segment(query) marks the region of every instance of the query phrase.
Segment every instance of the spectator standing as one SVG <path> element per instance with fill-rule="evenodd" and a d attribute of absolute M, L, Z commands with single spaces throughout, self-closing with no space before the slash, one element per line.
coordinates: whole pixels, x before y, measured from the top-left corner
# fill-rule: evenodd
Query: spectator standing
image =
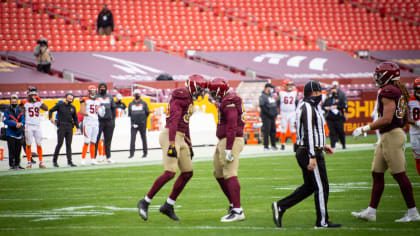
<path fill-rule="evenodd" d="M 48 73 L 46 74 L 50 73 L 51 63 L 54 59 L 48 47 L 48 44 L 47 39 L 43 38 L 39 40 L 38 40 L 34 50 L 34 55 L 38 64 L 37 65 L 37 70 L 41 72 Z"/>
<path fill-rule="evenodd" d="M 141 99 L 140 90 L 136 89 L 133 94 L 134 95 L 134 99 L 129 105 L 128 111 L 128 115 L 131 119 L 131 130 L 130 149 L 130 153 L 129 158 L 132 158 L 134 156 L 135 148 L 135 144 L 137 132 L 139 132 L 142 140 L 143 148 L 143 158 L 147 157 L 147 138 L 146 134 L 147 124 L 147 119 L 149 115 L 149 109 L 147 103 Z"/>
<path fill-rule="evenodd" d="M 276 127 L 275 120 L 277 116 L 278 112 L 279 102 L 270 96 L 274 91 L 274 86 L 269 83 L 267 83 L 259 99 L 260 113 L 263 125 L 263 131 L 264 141 L 263 139 L 264 146 L 264 150 L 269 150 L 269 140 L 270 138 L 272 149 L 277 151 L 276 140 Z"/>
<path fill-rule="evenodd" d="M 346 105 L 344 100 L 338 96 L 337 88 L 330 88 L 330 94 L 323 104 L 322 108 L 325 112 L 325 116 L 330 134 L 331 147 L 334 148 L 339 139 L 344 150 L 346 147 L 345 140 L 344 123 L 346 119 L 345 114 Z"/>
<path fill-rule="evenodd" d="M 98 144 L 100 140 L 102 132 L 104 135 L 104 142 L 105 152 L 106 158 L 108 163 L 112 163 L 111 156 L 111 146 L 112 138 L 115 126 L 116 106 L 114 101 L 111 95 L 107 94 L 107 86 L 105 82 L 101 82 L 98 87 L 99 93 L 97 97 L 101 105 L 105 108 L 105 112 L 104 116 L 99 116 L 99 132 L 97 138 L 95 150 L 95 157 L 98 149 Z"/>
<path fill-rule="evenodd" d="M 53 159 L 53 167 L 59 167 L 57 163 L 59 152 L 63 143 L 64 137 L 66 140 L 66 153 L 68 166 L 73 167 L 77 167 L 72 161 L 72 153 L 71 146 L 73 134 L 73 128 L 75 125 L 78 130 L 79 126 L 75 107 L 72 104 L 74 96 L 70 93 L 65 94 L 65 101 L 61 103 L 57 103 L 54 107 L 49 110 L 49 118 L 51 122 L 57 126 L 57 145 L 54 152 Z M 53 112 L 57 112 L 57 119 L 52 118 Z"/>
<path fill-rule="evenodd" d="M 4 113 L 4 119 L 3 121 L 6 126 L 7 124 L 6 134 L 6 138 L 8 147 L 9 155 L 9 169 L 25 169 L 20 166 L 21 144 L 24 137 L 24 131 L 25 119 L 24 115 L 22 111 L 18 106 L 18 96 L 14 94 L 10 99 L 10 107 Z"/>
<path fill-rule="evenodd" d="M 98 15 L 97 20 L 97 31 L 99 35 L 110 35 L 114 29 L 114 22 L 112 12 L 108 9 L 106 4 L 102 4 L 103 8 L 102 9 Z"/>

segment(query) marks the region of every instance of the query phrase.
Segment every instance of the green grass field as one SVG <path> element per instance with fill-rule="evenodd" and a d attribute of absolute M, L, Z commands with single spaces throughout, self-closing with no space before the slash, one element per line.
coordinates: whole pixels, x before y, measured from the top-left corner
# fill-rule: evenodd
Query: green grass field
<path fill-rule="evenodd" d="M 293 156 L 278 156 L 245 158 L 240 161 L 239 176 L 241 187 L 242 204 L 246 217 L 246 221 L 230 223 L 220 223 L 220 219 L 226 212 L 228 204 L 212 174 L 212 161 L 199 161 L 194 163 L 194 176 L 176 203 L 176 212 L 182 221 L 174 222 L 158 212 L 158 208 L 166 199 L 170 192 L 174 180 L 168 183 L 154 198 L 149 211 L 149 219 L 146 223 L 138 215 L 136 205 L 138 200 L 146 194 L 156 177 L 162 173 L 162 165 L 132 166 L 125 167 L 82 169 L 43 173 L 39 171 L 28 174 L 10 175 L 1 175 L 0 200 L 0 235 L 319 235 L 418 235 L 420 222 L 410 223 L 395 223 L 394 220 L 404 215 L 406 207 L 397 184 L 390 175 L 386 174 L 386 187 L 380 203 L 377 215 L 377 222 L 363 222 L 354 218 L 349 212 L 366 208 L 370 199 L 371 183 L 370 166 L 374 150 L 353 150 L 349 149 L 327 157 L 327 166 L 330 184 L 329 212 L 330 220 L 344 225 L 341 229 L 313 229 L 315 221 L 314 201 L 312 196 L 285 212 L 283 223 L 284 228 L 276 229 L 272 219 L 271 203 L 289 194 L 302 183 L 301 172 Z M 410 147 L 405 152 L 408 164 L 407 173 L 412 182 L 416 202 L 420 204 L 420 178 L 416 173 Z M 371 138 L 362 142 L 375 140 Z"/>

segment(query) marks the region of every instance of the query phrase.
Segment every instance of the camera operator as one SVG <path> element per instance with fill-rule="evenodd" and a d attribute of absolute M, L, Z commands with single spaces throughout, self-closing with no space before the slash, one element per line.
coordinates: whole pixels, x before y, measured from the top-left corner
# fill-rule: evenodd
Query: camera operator
<path fill-rule="evenodd" d="M 51 63 L 54 59 L 48 47 L 48 43 L 46 39 L 42 38 L 43 39 L 38 40 L 36 46 L 34 50 L 34 54 L 36 58 L 38 64 L 37 65 L 37 69 L 38 71 L 46 73 L 50 73 Z"/>

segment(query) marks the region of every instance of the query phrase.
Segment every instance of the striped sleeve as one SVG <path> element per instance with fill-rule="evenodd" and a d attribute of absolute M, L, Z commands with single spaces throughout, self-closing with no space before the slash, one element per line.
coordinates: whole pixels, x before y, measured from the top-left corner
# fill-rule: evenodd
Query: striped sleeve
<path fill-rule="evenodd" d="M 305 117 L 303 120 L 304 132 L 304 137 L 307 137 L 308 143 L 309 153 L 313 158 L 315 155 L 315 150 L 314 135 L 314 131 L 312 121 L 313 121 L 312 114 L 312 108 L 310 104 L 306 103 L 305 104 Z"/>

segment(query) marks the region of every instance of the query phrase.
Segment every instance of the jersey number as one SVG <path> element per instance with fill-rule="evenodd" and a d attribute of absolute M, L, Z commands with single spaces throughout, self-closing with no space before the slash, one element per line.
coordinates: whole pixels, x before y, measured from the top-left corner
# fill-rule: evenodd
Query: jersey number
<path fill-rule="evenodd" d="M 284 98 L 283 104 L 293 104 L 294 100 L 293 96 L 288 96 L 290 97 L 286 96 Z"/>
<path fill-rule="evenodd" d="M 35 117 L 33 116 L 38 117 L 39 117 L 39 113 L 40 111 L 38 107 L 29 107 L 28 109 L 29 117 Z"/>
<path fill-rule="evenodd" d="M 401 118 L 400 119 L 404 117 L 406 110 L 405 111 L 406 105 L 406 104 L 405 100 L 401 97 L 398 102 L 396 109 L 396 113 L 395 114 L 397 118 Z"/>
<path fill-rule="evenodd" d="M 413 108 L 412 112 L 412 116 L 413 120 L 417 121 L 418 120 L 420 119 L 420 108 L 416 107 L 414 108 Z"/>
<path fill-rule="evenodd" d="M 91 104 L 89 110 L 90 113 L 92 114 L 96 114 L 97 112 L 97 110 L 98 106 L 93 104 Z"/>

